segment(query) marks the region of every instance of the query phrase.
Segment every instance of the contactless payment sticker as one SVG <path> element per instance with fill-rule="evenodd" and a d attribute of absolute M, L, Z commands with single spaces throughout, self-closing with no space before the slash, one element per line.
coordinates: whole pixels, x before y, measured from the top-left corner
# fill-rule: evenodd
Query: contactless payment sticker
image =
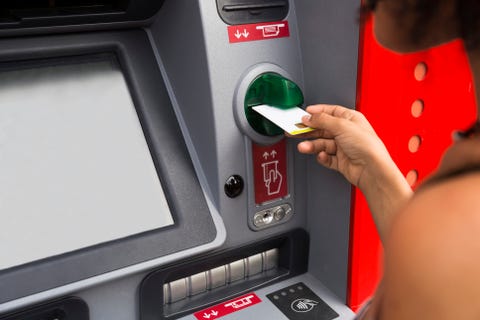
<path fill-rule="evenodd" d="M 267 298 L 290 320 L 308 320 L 312 319 L 319 320 L 331 320 L 339 317 L 339 315 L 309 288 L 304 283 L 300 282 L 269 294 L 267 294 Z"/>
<path fill-rule="evenodd" d="M 274 123 L 285 131 L 291 135 L 296 135 L 308 132 L 315 130 L 315 129 L 306 126 L 302 123 L 301 118 L 306 115 L 310 115 L 306 111 L 298 107 L 283 109 L 269 105 L 258 105 L 251 108 L 266 118 Z"/>

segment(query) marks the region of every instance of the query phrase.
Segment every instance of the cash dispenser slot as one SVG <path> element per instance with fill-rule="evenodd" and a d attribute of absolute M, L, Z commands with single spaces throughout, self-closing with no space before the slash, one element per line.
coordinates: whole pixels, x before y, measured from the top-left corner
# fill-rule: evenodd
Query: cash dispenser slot
<path fill-rule="evenodd" d="M 179 317 L 239 295 L 250 292 L 272 283 L 304 273 L 307 269 L 309 244 L 307 232 L 299 229 L 280 236 L 243 247 L 209 256 L 196 261 L 188 261 L 182 264 L 155 271 L 146 277 L 140 287 L 140 311 L 142 320 L 170 319 Z"/>
<path fill-rule="evenodd" d="M 285 0 L 217 0 L 217 7 L 220 17 L 228 24 L 232 25 L 253 23 L 283 20 L 287 16 L 289 9 L 289 2 Z"/>

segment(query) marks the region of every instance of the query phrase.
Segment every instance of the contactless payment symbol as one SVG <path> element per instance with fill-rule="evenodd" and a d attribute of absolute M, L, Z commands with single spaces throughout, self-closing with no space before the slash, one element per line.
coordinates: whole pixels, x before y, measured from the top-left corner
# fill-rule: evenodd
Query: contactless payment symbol
<path fill-rule="evenodd" d="M 326 303 L 308 287 L 304 283 L 300 282 L 295 284 L 268 294 L 267 297 L 289 320 L 331 320 L 339 317 L 339 315 Z"/>
<path fill-rule="evenodd" d="M 296 312 L 302 312 L 300 313 L 310 312 L 319 302 L 310 299 L 302 298 L 301 299 L 297 299 L 293 301 L 291 305 L 291 309 Z"/>

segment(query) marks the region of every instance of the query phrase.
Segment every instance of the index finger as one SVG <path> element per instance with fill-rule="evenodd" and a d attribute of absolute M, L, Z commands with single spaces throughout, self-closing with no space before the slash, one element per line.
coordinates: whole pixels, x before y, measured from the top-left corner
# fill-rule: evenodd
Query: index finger
<path fill-rule="evenodd" d="M 347 118 L 333 116 L 325 112 L 320 113 L 315 113 L 310 117 L 302 118 L 303 123 L 309 127 L 317 129 L 317 131 L 323 134 L 328 133 L 329 138 L 331 138 L 341 134 L 346 130 L 352 126 L 357 126 Z M 323 138 L 327 138 L 326 136 Z"/>
<path fill-rule="evenodd" d="M 315 105 L 307 106 L 306 111 L 312 115 L 326 114 L 331 116 L 335 118 L 344 119 L 355 123 L 369 130 L 373 130 L 370 123 L 362 113 L 353 109 L 352 109 L 338 105 L 323 104 L 319 104 Z M 306 124 L 306 122 L 303 123 Z"/>
<path fill-rule="evenodd" d="M 316 105 L 311 105 L 306 108 L 306 111 L 311 114 L 325 113 L 330 115 L 334 117 L 338 117 L 343 118 L 348 120 L 352 119 L 355 115 L 355 110 L 344 107 L 339 105 L 323 104 L 318 104 Z"/>

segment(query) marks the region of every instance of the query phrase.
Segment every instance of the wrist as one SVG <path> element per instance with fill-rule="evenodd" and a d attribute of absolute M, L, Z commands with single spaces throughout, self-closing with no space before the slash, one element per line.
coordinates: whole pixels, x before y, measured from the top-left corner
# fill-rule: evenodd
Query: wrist
<path fill-rule="evenodd" d="M 389 154 L 388 153 L 371 161 L 365 169 L 362 178 L 359 182 L 358 187 L 365 193 L 372 191 L 376 193 L 380 192 L 384 194 L 391 194 L 396 196 L 409 195 L 413 192 L 406 179 Z"/>
<path fill-rule="evenodd" d="M 408 201 L 413 194 L 413 191 L 403 175 L 394 162 L 389 156 L 384 156 L 381 161 L 372 162 L 370 166 L 365 169 L 364 176 L 358 186 L 364 195 L 367 201 L 381 239 L 384 239 L 384 235 L 390 227 L 391 221 L 393 217 Z"/>

